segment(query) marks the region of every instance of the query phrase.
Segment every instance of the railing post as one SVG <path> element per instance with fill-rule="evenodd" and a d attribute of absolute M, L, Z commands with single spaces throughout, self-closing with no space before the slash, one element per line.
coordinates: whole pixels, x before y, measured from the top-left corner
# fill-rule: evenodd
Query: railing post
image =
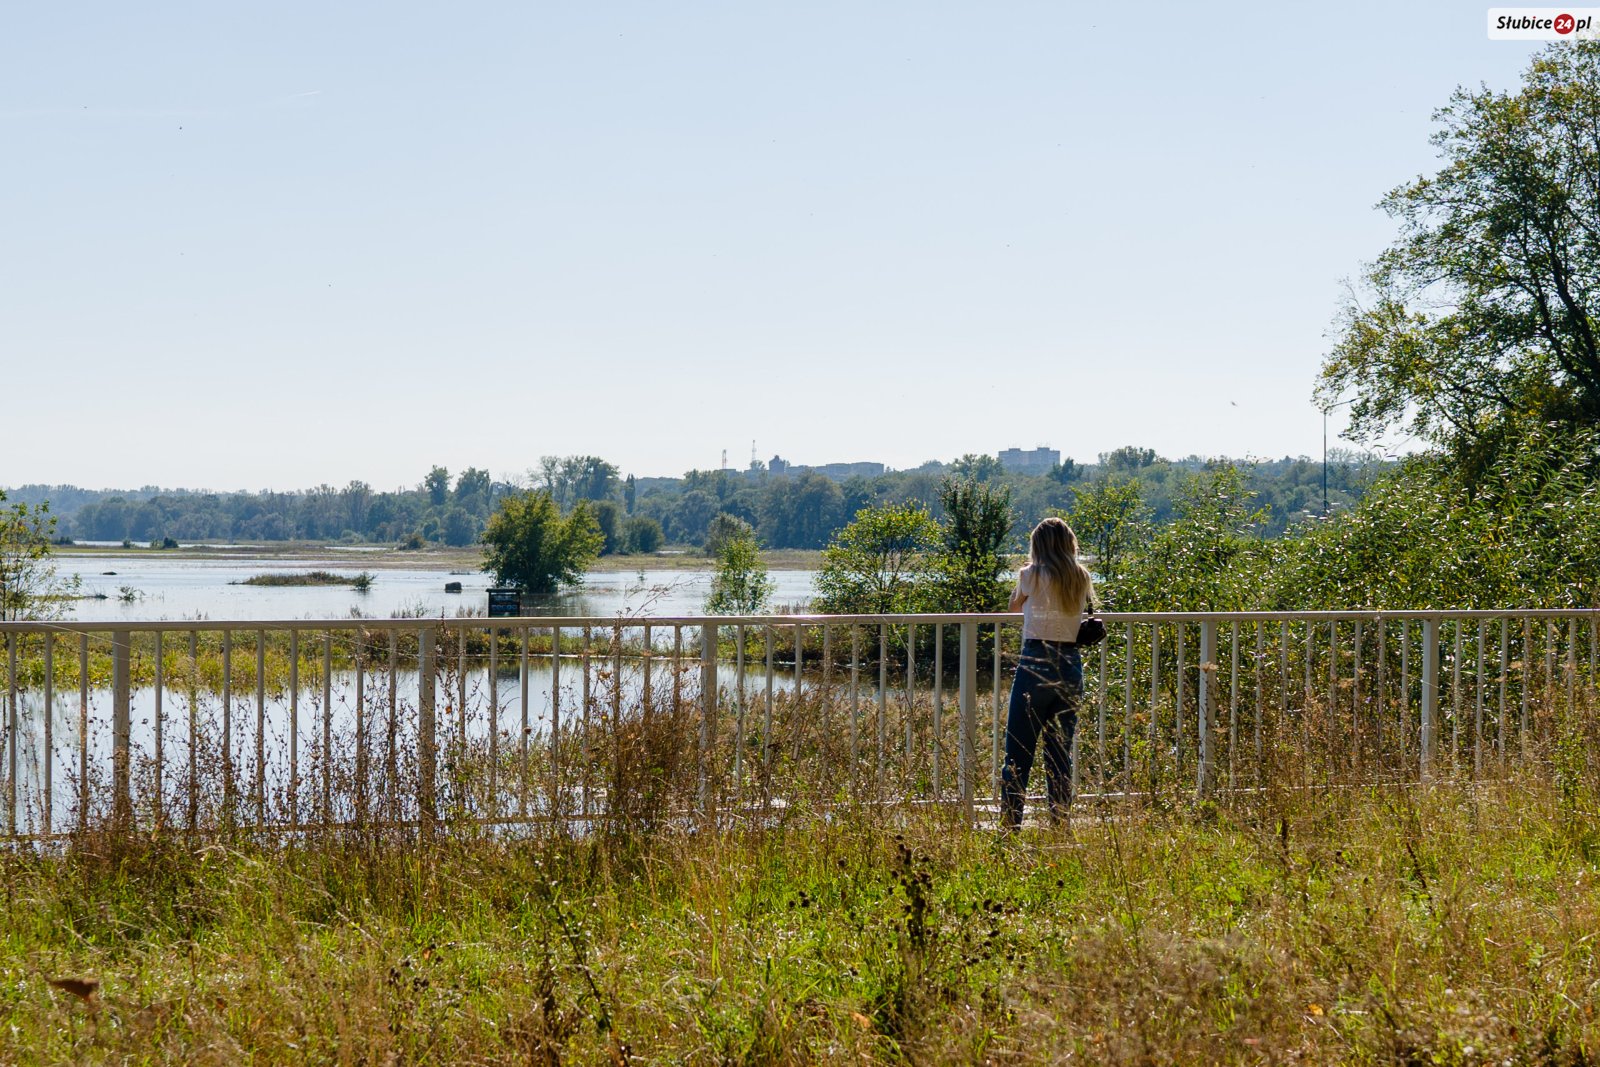
<path fill-rule="evenodd" d="M 1197 696 L 1198 758 L 1196 794 L 1198 799 L 1202 799 L 1209 793 L 1212 756 L 1211 722 L 1213 685 L 1216 667 L 1216 623 L 1207 619 L 1201 623 Z"/>
<path fill-rule="evenodd" d="M 124 828 L 131 820 L 131 772 L 130 747 L 131 743 L 130 712 L 131 695 L 130 670 L 131 635 L 130 631 L 114 631 L 113 636 L 113 823 Z"/>
<path fill-rule="evenodd" d="M 436 798 L 437 739 L 436 722 L 436 632 L 434 627 L 426 626 L 419 629 L 418 758 L 418 796 L 419 818 L 424 837 L 432 834 L 437 815 Z"/>
<path fill-rule="evenodd" d="M 5 831 L 8 836 L 16 836 L 17 829 L 18 720 L 18 703 L 16 635 L 7 632 L 5 639 L 7 658 L 7 693 L 4 744 L 7 754 L 6 784 L 5 797 L 6 806 Z"/>
<path fill-rule="evenodd" d="M 975 758 L 976 684 L 977 656 L 977 622 L 965 621 L 960 624 L 959 696 L 960 736 L 958 767 L 959 786 L 964 815 L 969 827 L 974 819 L 974 790 L 972 769 Z"/>
<path fill-rule="evenodd" d="M 717 628 L 713 625 L 702 624 L 701 629 L 701 717 L 699 736 L 698 767 L 698 793 L 700 810 L 703 817 L 711 817 L 711 764 L 713 733 L 717 710 Z M 799 657 L 797 636 L 797 674 Z"/>
<path fill-rule="evenodd" d="M 1439 653 L 1438 622 L 1433 619 L 1424 619 L 1423 624 L 1422 677 L 1420 715 L 1420 778 L 1425 782 L 1429 780 L 1432 766 L 1439 679 Z"/>

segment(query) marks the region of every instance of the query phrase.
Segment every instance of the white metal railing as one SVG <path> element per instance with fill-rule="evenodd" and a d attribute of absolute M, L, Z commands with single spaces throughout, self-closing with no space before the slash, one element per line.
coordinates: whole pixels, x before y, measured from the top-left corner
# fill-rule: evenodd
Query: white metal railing
<path fill-rule="evenodd" d="M 291 830 L 342 825 L 605 818 L 627 800 L 622 740 L 636 733 L 647 764 L 673 743 L 638 730 L 667 721 L 694 740 L 679 777 L 699 812 L 848 801 L 957 803 L 971 817 L 980 795 L 999 791 L 1006 692 L 1015 661 L 1019 616 L 1007 614 L 903 615 L 0 623 L 4 643 L 3 828 L 10 837 L 47 837 L 112 821 L 204 829 L 228 825 Z M 1421 779 L 1520 758 L 1565 715 L 1593 708 L 1600 611 L 1555 610 L 1105 614 L 1108 640 L 1083 652 L 1085 687 L 1075 740 L 1074 787 L 1099 794 L 1265 787 L 1284 775 L 1303 782 Z"/>

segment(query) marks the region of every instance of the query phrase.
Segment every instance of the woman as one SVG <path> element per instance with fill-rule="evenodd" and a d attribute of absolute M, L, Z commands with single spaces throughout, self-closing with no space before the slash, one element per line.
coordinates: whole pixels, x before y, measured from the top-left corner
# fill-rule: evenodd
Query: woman
<path fill-rule="evenodd" d="M 1025 793 L 1039 737 L 1043 735 L 1051 821 L 1064 819 L 1072 798 L 1072 742 L 1076 724 L 1076 704 L 1082 692 L 1082 664 L 1075 644 L 1081 619 L 1093 596 L 1090 574 L 1077 559 L 1078 542 L 1070 526 L 1060 518 L 1045 518 L 1031 533 L 1029 563 L 1020 573 L 1008 609 L 1023 612 L 1023 645 L 1016 678 L 1010 696 L 1006 734 L 1006 759 L 1002 776 L 1002 828 L 1013 829 L 1021 824 Z"/>

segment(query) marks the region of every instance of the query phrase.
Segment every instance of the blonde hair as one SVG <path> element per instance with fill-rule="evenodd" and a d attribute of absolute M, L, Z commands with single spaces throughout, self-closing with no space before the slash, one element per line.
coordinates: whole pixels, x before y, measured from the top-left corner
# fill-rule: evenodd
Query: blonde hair
<path fill-rule="evenodd" d="M 1077 559 L 1078 543 L 1075 533 L 1063 519 L 1052 516 L 1044 519 L 1031 531 L 1029 561 L 1034 568 L 1039 586 L 1053 590 L 1063 611 L 1073 611 L 1077 605 L 1090 606 L 1093 595 L 1092 580 L 1088 571 Z"/>

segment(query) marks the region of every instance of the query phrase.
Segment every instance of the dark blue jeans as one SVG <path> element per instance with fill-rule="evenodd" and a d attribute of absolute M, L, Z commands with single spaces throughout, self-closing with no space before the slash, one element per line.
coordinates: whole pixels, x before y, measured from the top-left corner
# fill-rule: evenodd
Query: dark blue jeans
<path fill-rule="evenodd" d="M 1008 707 L 1005 762 L 1002 773 L 1002 827 L 1020 826 L 1027 786 L 1038 741 L 1043 734 L 1049 803 L 1052 816 L 1064 816 L 1071 802 L 1072 742 L 1076 724 L 1077 704 L 1083 689 L 1082 665 L 1078 650 L 1068 645 L 1031 639 L 1024 641 Z"/>

